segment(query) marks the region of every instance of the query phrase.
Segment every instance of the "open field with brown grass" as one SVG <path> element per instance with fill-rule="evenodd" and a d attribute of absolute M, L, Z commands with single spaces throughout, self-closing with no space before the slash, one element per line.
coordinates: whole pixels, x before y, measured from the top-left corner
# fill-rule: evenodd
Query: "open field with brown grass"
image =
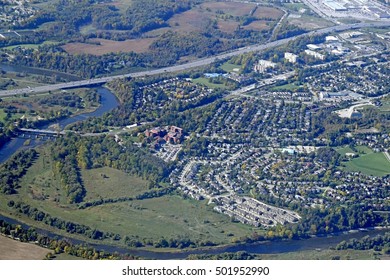
<path fill-rule="evenodd" d="M 30 243 L 25 243 L 0 235 L 0 260 L 40 260 L 44 259 L 47 253 L 52 252 L 52 250 L 46 249 L 34 244 Z"/>
<path fill-rule="evenodd" d="M 239 23 L 235 21 L 227 20 L 226 21 L 220 20 L 222 21 L 218 21 L 218 29 L 222 31 L 222 32 L 229 33 L 233 33 L 238 28 L 239 24 Z"/>
<path fill-rule="evenodd" d="M 82 43 L 70 43 L 63 46 L 63 49 L 67 52 L 73 54 L 86 54 L 101 55 L 106 54 L 112 52 L 130 52 L 132 51 L 138 53 L 147 52 L 149 47 L 155 39 L 153 38 L 143 38 L 139 39 L 120 41 L 116 41 L 101 39 L 91 40 L 92 44 Z"/>
<path fill-rule="evenodd" d="M 287 22 L 292 25 L 295 25 L 299 27 L 303 28 L 307 30 L 313 30 L 321 28 L 328 27 L 332 25 L 332 23 L 321 18 L 320 18 L 313 16 L 303 15 L 299 15 L 299 17 L 289 17 L 287 18 Z"/>
<path fill-rule="evenodd" d="M 266 24 L 268 23 L 265 21 L 255 21 L 251 23 L 250 24 L 243 27 L 246 30 L 252 30 L 259 31 L 266 30 L 270 29 L 270 26 Z"/>
<path fill-rule="evenodd" d="M 276 8 L 259 6 L 253 15 L 254 16 L 261 19 L 263 18 L 272 19 L 276 20 L 281 18 L 283 15 L 284 14 L 283 11 Z"/>
<path fill-rule="evenodd" d="M 207 26 L 208 22 L 213 16 L 213 14 L 204 10 L 197 8 L 193 9 L 185 12 L 174 16 L 168 21 L 169 25 L 171 26 L 173 31 L 184 32 L 199 31 L 203 29 Z"/>
<path fill-rule="evenodd" d="M 229 14 L 233 16 L 242 16 L 249 15 L 250 12 L 254 9 L 256 5 L 254 4 L 247 3 L 225 2 L 212 2 L 210 3 L 205 3 L 201 5 L 202 9 L 208 9 L 212 11 L 212 12 L 221 11 L 226 14 Z"/>

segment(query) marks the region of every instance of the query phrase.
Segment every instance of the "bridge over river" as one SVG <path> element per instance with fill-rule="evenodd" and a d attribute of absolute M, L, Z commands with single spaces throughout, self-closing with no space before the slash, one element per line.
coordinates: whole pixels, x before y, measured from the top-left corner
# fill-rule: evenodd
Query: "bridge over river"
<path fill-rule="evenodd" d="M 343 31 L 351 29 L 370 27 L 390 26 L 390 21 L 377 21 L 379 22 L 368 23 L 344 24 L 320 29 L 299 35 L 266 43 L 258 44 L 242 48 L 210 57 L 183 64 L 157 69 L 131 73 L 128 74 L 96 78 L 57 84 L 41 86 L 32 88 L 26 88 L 0 91 L 0 97 L 17 95 L 20 94 L 26 94 L 39 93 L 64 89 L 74 88 L 104 84 L 120 78 L 133 78 L 150 76 L 167 73 L 177 72 L 211 64 L 218 60 L 227 59 L 237 55 L 251 52 L 262 51 L 266 49 L 277 47 L 285 44 L 298 38 L 309 35 L 314 35 L 325 34 L 337 31 Z"/>
<path fill-rule="evenodd" d="M 32 139 L 36 138 L 45 139 L 43 140 L 51 139 L 63 136 L 67 132 L 63 131 L 58 131 L 60 132 L 50 130 L 42 129 L 33 129 L 21 128 L 14 132 L 19 138 Z"/>

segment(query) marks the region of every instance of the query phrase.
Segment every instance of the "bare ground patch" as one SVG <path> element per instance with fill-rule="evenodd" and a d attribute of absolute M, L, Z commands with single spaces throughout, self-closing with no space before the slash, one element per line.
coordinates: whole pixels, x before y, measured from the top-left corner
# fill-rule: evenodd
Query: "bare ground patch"
<path fill-rule="evenodd" d="M 137 39 L 121 41 L 117 41 L 102 39 L 98 39 L 90 41 L 97 44 L 79 43 L 70 43 L 63 46 L 63 49 L 67 52 L 71 54 L 84 54 L 101 55 L 106 54 L 112 52 L 130 52 L 132 51 L 138 53 L 147 52 L 149 47 L 153 42 L 156 38 L 144 38 L 142 39 Z"/>
<path fill-rule="evenodd" d="M 29 243 L 25 243 L 0 235 L 0 260 L 43 260 L 48 252 L 52 252 L 52 250 L 40 247 L 37 245 Z"/>

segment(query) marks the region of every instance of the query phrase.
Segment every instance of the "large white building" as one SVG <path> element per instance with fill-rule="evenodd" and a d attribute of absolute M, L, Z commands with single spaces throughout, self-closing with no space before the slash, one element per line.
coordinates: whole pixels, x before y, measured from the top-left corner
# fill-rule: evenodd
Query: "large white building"
<path fill-rule="evenodd" d="M 284 54 L 284 58 L 288 61 L 292 63 L 296 63 L 298 57 L 299 56 L 292 53 L 287 52 Z"/>
<path fill-rule="evenodd" d="M 325 59 L 325 55 L 319 53 L 311 50 L 305 50 L 305 52 L 306 54 L 314 57 L 318 59 L 323 60 Z"/>
<path fill-rule="evenodd" d="M 274 68 L 276 65 L 277 64 L 270 61 L 264 60 L 259 60 L 257 64 L 254 67 L 254 71 L 259 73 L 263 73 L 269 68 Z"/>
<path fill-rule="evenodd" d="M 333 1 L 334 0 L 330 0 L 328 1 L 324 1 L 323 4 L 327 7 L 334 11 L 347 11 L 348 9 L 343 5 L 339 2 Z"/>

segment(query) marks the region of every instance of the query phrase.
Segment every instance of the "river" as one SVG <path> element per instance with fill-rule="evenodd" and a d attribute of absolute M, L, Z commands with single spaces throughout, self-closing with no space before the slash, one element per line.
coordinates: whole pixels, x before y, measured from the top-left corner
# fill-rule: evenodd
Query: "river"
<path fill-rule="evenodd" d="M 58 124 L 61 129 L 64 129 L 67 125 L 81 121 L 83 121 L 91 117 L 99 117 L 117 107 L 119 103 L 115 95 L 110 91 L 106 88 L 102 87 L 98 87 L 97 91 L 100 96 L 101 103 L 98 109 L 92 112 L 88 113 L 81 114 L 66 118 L 60 120 L 55 122 L 44 125 L 38 128 L 47 129 L 50 125 L 54 124 Z M 29 145 L 25 145 L 26 139 L 14 138 L 4 145 L 0 150 L 0 163 L 4 162 L 12 156 L 17 150 L 32 148 L 42 144 L 42 141 L 38 139 L 31 139 Z M 52 75 L 54 74 L 60 76 L 65 79 L 72 80 L 78 79 L 77 77 L 70 75 L 62 73 L 39 69 L 33 68 L 12 66 L 0 64 L 0 69 L 7 71 L 18 72 L 26 72 L 43 75 Z"/>
<path fill-rule="evenodd" d="M 42 229 L 37 229 L 37 232 L 44 234 L 52 238 L 64 238 L 74 244 L 87 244 L 99 250 L 112 253 L 117 252 L 123 254 L 128 254 L 141 257 L 148 259 L 169 260 L 170 259 L 184 259 L 193 254 L 218 254 L 226 252 L 235 252 L 244 251 L 256 254 L 277 254 L 310 250 L 325 250 L 334 247 L 342 241 L 354 238 L 359 239 L 368 236 L 372 237 L 378 235 L 383 235 L 387 232 L 390 232 L 389 228 L 385 229 L 373 229 L 341 233 L 324 237 L 313 237 L 309 239 L 295 240 L 268 241 L 249 244 L 236 244 L 219 247 L 212 247 L 205 249 L 184 250 L 180 252 L 158 252 L 141 249 L 129 249 L 118 246 L 110 245 L 103 245 L 90 242 L 86 242 L 73 238 L 61 236 Z M 11 218 L 0 215 L 0 218 L 11 224 L 19 224 L 25 228 L 30 227 L 12 218 Z"/>
<path fill-rule="evenodd" d="M 96 244 L 92 242 L 88 244 L 98 249 L 108 252 L 116 252 L 124 254 L 129 254 L 150 259 L 183 259 L 192 254 L 205 254 L 203 253 L 216 254 L 226 252 L 231 252 L 246 251 L 250 253 L 267 254 L 274 254 L 317 249 L 327 249 L 332 246 L 336 245 L 342 241 L 352 238 L 361 238 L 367 235 L 372 236 L 390 231 L 390 229 L 384 230 L 374 230 L 344 233 L 326 237 L 314 237 L 309 239 L 266 242 L 261 243 L 232 245 L 212 248 L 208 250 L 200 249 L 172 253 L 168 252 L 155 252 L 139 249 L 127 249 L 122 247 L 106 245 Z M 85 120 L 91 117 L 98 117 L 111 110 L 117 107 L 119 103 L 115 95 L 106 88 L 99 87 L 98 92 L 101 97 L 101 104 L 99 108 L 93 112 L 78 115 L 61 120 L 57 122 L 61 128 L 76 122 Z M 43 143 L 38 140 L 32 140 L 29 146 L 24 145 L 26 139 L 14 138 L 0 149 L 0 163 L 4 162 L 18 150 L 30 148 Z M 5 65 L 0 65 L 0 68 L 6 71 L 22 71 L 26 72 L 29 71 L 37 74 L 52 75 L 54 74 L 69 78 L 70 75 L 32 68 L 20 67 L 16 67 Z M 0 218 L 10 223 L 23 225 L 24 227 L 28 226 L 14 219 L 0 215 Z M 38 230 L 38 232 L 45 234 L 51 237 L 57 237 L 62 238 L 62 236 L 43 230 Z M 64 237 L 75 244 L 86 243 L 77 239 Z M 41 128 L 46 128 L 52 124 L 47 124 Z"/>

